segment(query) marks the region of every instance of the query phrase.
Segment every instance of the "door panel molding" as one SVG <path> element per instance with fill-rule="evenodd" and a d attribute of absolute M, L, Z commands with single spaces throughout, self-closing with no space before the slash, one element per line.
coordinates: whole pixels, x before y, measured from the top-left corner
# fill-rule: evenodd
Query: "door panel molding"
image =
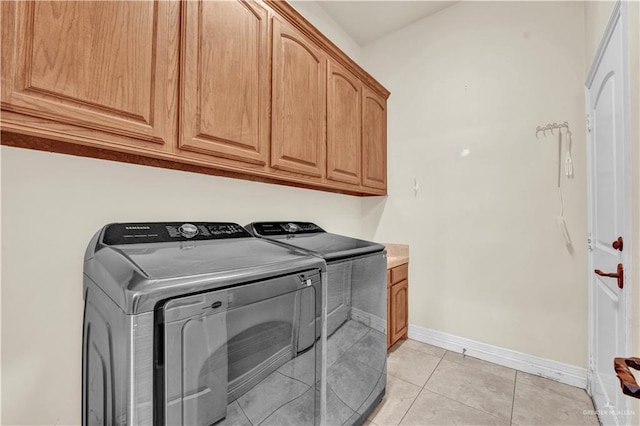
<path fill-rule="evenodd" d="M 7 56 L 7 78 L 3 77 L 2 109 L 38 118 L 94 130 L 103 131 L 161 145 L 168 146 L 174 139 L 173 131 L 175 112 L 171 107 L 175 87 L 167 82 L 176 81 L 171 74 L 172 67 L 167 66 L 178 53 L 169 22 L 177 16 L 175 5 L 160 1 L 137 3 L 104 2 L 100 4 L 65 2 L 18 2 L 13 10 L 5 8 L 12 16 L 3 18 L 3 22 L 13 18 L 15 40 L 6 40 L 13 48 L 2 52 Z M 110 31 L 115 24 L 126 27 L 121 31 Z M 86 34 L 92 35 L 89 40 L 80 39 Z M 52 29 L 58 38 L 51 38 Z"/>
<path fill-rule="evenodd" d="M 218 2 L 182 2 L 183 23 L 182 28 L 183 45 L 182 76 L 180 99 L 180 128 L 179 149 L 216 156 L 258 165 L 266 165 L 269 153 L 269 68 L 268 11 L 256 2 L 239 0 Z"/>

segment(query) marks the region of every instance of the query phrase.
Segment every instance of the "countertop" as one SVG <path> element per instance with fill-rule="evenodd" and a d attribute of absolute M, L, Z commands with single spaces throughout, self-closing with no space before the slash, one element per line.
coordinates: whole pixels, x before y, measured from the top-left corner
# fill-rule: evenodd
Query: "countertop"
<path fill-rule="evenodd" d="M 405 264 L 409 262 L 409 246 L 405 244 L 384 243 L 387 250 L 387 269 L 388 269 Z"/>

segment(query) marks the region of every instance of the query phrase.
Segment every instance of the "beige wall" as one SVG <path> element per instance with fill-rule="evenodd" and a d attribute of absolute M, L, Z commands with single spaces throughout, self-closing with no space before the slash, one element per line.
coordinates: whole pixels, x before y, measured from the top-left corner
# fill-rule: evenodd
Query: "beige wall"
<path fill-rule="evenodd" d="M 380 240 L 394 240 L 411 244 L 409 323 L 584 368 L 587 364 L 586 191 L 584 108 L 584 5 L 579 2 L 461 2 L 363 48 L 363 65 L 391 91 L 389 102 L 389 198 L 363 200 L 365 235 Z M 557 137 L 535 138 L 536 125 L 568 121 L 573 132 L 574 180 L 562 179 L 567 224 L 574 244 L 573 251 L 566 250 L 557 226 L 559 204 L 556 186 L 558 153 Z M 412 189 L 414 176 L 419 181 L 418 195 Z M 469 156 L 460 155 L 467 148 Z"/>
<path fill-rule="evenodd" d="M 288 1 L 299 12 L 310 22 L 352 59 L 360 64 L 361 54 L 361 48 L 333 19 L 316 1 L 302 0 Z"/>
<path fill-rule="evenodd" d="M 79 424 L 81 408 L 81 348 L 83 307 L 82 292 L 82 261 L 86 246 L 93 234 L 106 223 L 118 221 L 166 221 L 171 220 L 232 221 L 244 224 L 256 220 L 296 219 L 313 221 L 335 232 L 357 235 L 360 231 L 361 200 L 356 197 L 195 174 L 14 148 L 2 147 L 2 424 Z"/>
<path fill-rule="evenodd" d="M 588 73 L 610 17 L 616 1 L 586 1 L 584 14 L 585 20 L 585 71 Z"/>

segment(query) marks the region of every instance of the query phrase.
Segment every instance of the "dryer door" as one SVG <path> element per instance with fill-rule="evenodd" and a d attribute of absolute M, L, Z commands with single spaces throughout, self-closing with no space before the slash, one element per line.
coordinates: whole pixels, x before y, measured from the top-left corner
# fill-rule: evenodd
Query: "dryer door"
<path fill-rule="evenodd" d="M 277 423 L 287 418 L 306 419 L 309 425 L 316 423 L 315 408 L 320 399 L 315 385 L 316 377 L 320 377 L 320 348 L 313 340 L 309 350 L 299 353 L 299 340 L 308 335 L 308 322 L 301 327 L 301 319 L 319 317 L 321 313 L 307 310 L 319 310 L 316 303 L 300 303 L 301 299 L 315 301 L 321 294 L 312 283 L 320 282 L 318 274 L 296 274 L 211 292 L 192 295 L 170 300 L 156 314 L 162 319 L 163 359 L 159 358 L 156 378 L 163 382 L 162 406 L 155 412 L 165 418 L 159 423 L 169 425 L 210 425 L 225 419 L 221 424 L 260 423 L 268 418 Z"/>

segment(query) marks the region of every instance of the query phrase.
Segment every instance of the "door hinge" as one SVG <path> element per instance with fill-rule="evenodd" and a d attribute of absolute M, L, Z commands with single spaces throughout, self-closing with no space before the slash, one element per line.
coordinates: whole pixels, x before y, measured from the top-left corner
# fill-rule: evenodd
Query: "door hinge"
<path fill-rule="evenodd" d="M 590 119 L 590 115 L 588 114 L 587 113 L 586 121 L 587 131 L 590 133 L 592 131 Z"/>
<path fill-rule="evenodd" d="M 594 246 L 593 248 L 593 242 L 591 236 L 588 236 L 587 240 L 588 250 L 593 250 Z"/>

